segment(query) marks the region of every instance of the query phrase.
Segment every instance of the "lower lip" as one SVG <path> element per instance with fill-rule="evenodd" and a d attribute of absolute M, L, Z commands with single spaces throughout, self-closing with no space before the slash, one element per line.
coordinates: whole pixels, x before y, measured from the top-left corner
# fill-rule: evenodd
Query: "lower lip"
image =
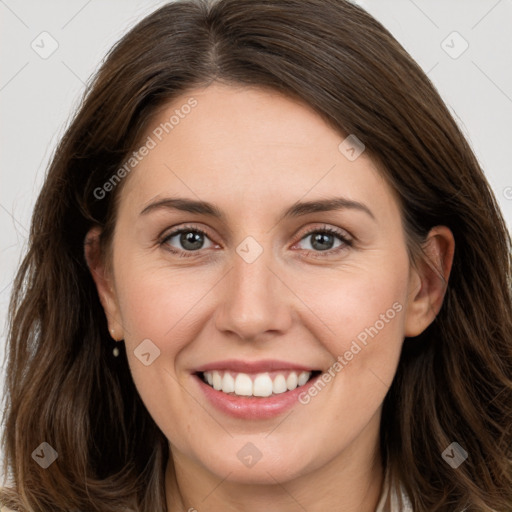
<path fill-rule="evenodd" d="M 202 380 L 199 375 L 195 374 L 193 376 L 197 381 L 201 389 L 211 403 L 220 411 L 234 417 L 244 419 L 264 419 L 276 417 L 291 408 L 298 402 L 299 396 L 309 388 L 316 380 L 321 375 L 318 375 L 308 381 L 305 385 L 298 387 L 294 390 L 285 392 L 274 396 L 266 397 L 243 397 L 227 394 L 221 391 L 216 390 Z"/>

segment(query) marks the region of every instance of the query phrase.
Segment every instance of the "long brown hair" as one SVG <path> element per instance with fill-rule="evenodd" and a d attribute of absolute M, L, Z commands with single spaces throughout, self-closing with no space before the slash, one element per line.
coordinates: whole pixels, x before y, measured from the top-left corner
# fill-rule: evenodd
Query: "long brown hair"
<path fill-rule="evenodd" d="M 269 87 L 307 102 L 341 134 L 356 134 L 398 194 L 412 258 L 432 226 L 445 225 L 452 229 L 457 247 L 444 304 L 435 321 L 419 337 L 405 340 L 397 373 L 384 402 L 381 429 L 381 447 L 385 466 L 408 493 L 416 512 L 512 511 L 512 329 L 510 237 L 494 197 L 473 152 L 428 77 L 384 27 L 362 9 L 344 0 L 221 0 L 214 2 L 187 0 L 167 4 L 143 20 L 116 44 L 89 86 L 80 107 L 55 152 L 33 214 L 28 251 L 16 276 L 10 308 L 3 447 L 9 484 L 0 494 L 1 501 L 13 510 L 67 512 L 72 510 L 112 512 L 130 509 L 145 512 L 165 510 L 164 470 L 169 456 L 168 443 L 139 398 L 123 352 L 115 359 L 105 317 L 84 256 L 84 237 L 93 224 L 103 227 L 102 244 L 108 250 L 116 217 L 116 207 L 122 183 L 100 200 L 94 192 L 112 177 L 135 148 L 154 111 L 177 96 L 213 81 Z M 41 442 L 48 442 L 59 454 L 56 462 L 44 470 L 30 456 Z M 456 470 L 444 461 L 442 453 L 454 441 L 468 452 L 468 458 Z"/>

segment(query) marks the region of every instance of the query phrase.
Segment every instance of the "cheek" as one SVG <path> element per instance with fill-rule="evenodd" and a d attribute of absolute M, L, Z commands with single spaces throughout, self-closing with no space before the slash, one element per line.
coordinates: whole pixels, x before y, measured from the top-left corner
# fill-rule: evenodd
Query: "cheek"
<path fill-rule="evenodd" d="M 123 324 L 127 334 L 125 341 L 131 346 L 146 338 L 152 339 L 163 350 L 169 350 L 178 351 L 180 347 L 176 343 L 166 344 L 164 340 L 175 339 L 174 333 L 187 325 L 190 330 L 194 309 L 208 290 L 206 283 L 199 271 L 172 271 L 167 268 L 148 267 L 144 262 L 140 263 L 135 260 L 131 262 L 125 261 L 117 276 L 120 312 Z"/>
<path fill-rule="evenodd" d="M 408 286 L 408 262 L 396 261 L 396 265 L 386 267 L 385 263 L 375 267 L 345 269 L 334 275 L 330 272 L 294 280 L 297 284 L 295 290 L 313 314 L 308 315 L 308 326 L 328 348 L 330 353 L 338 355 L 350 349 L 351 343 L 354 339 L 359 339 L 364 345 L 365 339 L 370 339 L 377 329 L 380 338 L 395 339 L 400 342 L 403 331 L 404 315 Z"/>
<path fill-rule="evenodd" d="M 332 415 L 333 421 L 359 418 L 364 423 L 377 410 L 394 378 L 404 337 L 405 314 L 408 286 L 408 260 L 406 255 L 397 254 L 396 259 L 382 257 L 379 264 L 358 268 L 346 269 L 333 279 L 332 274 L 321 276 L 317 274 L 314 279 L 301 280 L 298 294 L 314 314 L 308 316 L 307 327 L 329 352 L 332 363 L 324 374 L 326 387 L 331 399 L 325 401 L 328 414 Z M 319 384 L 303 401 L 313 400 L 317 393 L 323 395 L 323 383 Z M 343 403 L 343 409 L 338 408 Z"/>
<path fill-rule="evenodd" d="M 164 268 L 149 268 L 135 259 L 131 261 L 125 258 L 124 263 L 117 267 L 116 280 L 121 315 L 123 324 L 128 361 L 133 379 L 140 396 L 154 420 L 167 437 L 176 441 L 182 450 L 186 450 L 191 428 L 189 418 L 197 417 L 202 411 L 195 402 L 187 400 L 188 395 L 183 391 L 187 384 L 177 364 L 181 353 L 196 336 L 193 318 L 201 299 L 207 292 L 209 288 L 197 273 L 195 278 L 191 281 L 190 274 L 172 272 Z M 137 356 L 141 343 L 146 343 L 150 363 L 147 367 Z M 169 417 L 177 417 L 178 414 L 182 421 L 169 421 Z M 154 347 L 145 340 L 150 340 L 158 349 L 153 356 Z"/>

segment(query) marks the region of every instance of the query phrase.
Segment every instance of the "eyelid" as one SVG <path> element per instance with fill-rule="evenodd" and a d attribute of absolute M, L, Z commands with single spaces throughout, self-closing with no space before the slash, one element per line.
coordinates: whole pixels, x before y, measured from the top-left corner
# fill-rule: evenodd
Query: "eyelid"
<path fill-rule="evenodd" d="M 210 240 L 211 244 L 216 246 L 220 245 L 215 241 L 215 237 L 213 237 L 208 229 L 201 226 L 185 224 L 172 227 L 165 230 L 162 234 L 157 237 L 157 242 L 161 245 L 165 245 L 169 239 L 175 237 L 183 232 L 192 231 L 200 233 Z M 195 252 L 200 253 L 203 249 L 196 251 L 184 251 L 180 249 L 176 249 L 172 248 L 177 252 L 179 251 L 183 252 L 187 252 L 192 254 Z"/>
<path fill-rule="evenodd" d="M 356 239 L 350 232 L 345 229 L 327 224 L 323 223 L 315 225 L 306 228 L 304 231 L 300 231 L 297 237 L 297 241 L 301 240 L 305 237 L 313 233 L 317 232 L 321 232 L 325 231 L 336 235 L 351 242 L 355 241 Z"/>

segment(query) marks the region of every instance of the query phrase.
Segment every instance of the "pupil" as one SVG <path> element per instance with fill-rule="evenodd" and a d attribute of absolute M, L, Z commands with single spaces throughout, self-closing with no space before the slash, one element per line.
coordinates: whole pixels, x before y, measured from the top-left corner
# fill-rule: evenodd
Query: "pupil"
<path fill-rule="evenodd" d="M 328 234 L 324 233 L 318 233 L 313 236 L 313 240 L 312 245 L 315 249 L 322 250 L 330 249 L 332 245 L 332 241 L 333 235 Z"/>
<path fill-rule="evenodd" d="M 200 249 L 203 243 L 202 237 L 202 233 L 192 232 L 185 232 L 187 233 L 182 233 L 180 238 L 180 242 L 184 248 L 191 250 L 195 250 Z M 186 245 L 191 243 L 191 246 Z"/>

